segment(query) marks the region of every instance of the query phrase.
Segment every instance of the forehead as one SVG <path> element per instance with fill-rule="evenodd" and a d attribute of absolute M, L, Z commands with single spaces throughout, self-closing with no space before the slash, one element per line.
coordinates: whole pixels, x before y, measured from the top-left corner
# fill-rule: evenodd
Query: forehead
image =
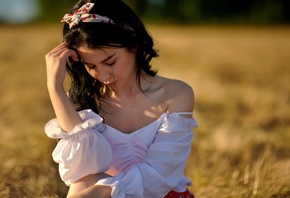
<path fill-rule="evenodd" d="M 88 55 L 92 54 L 97 55 L 95 54 L 102 55 L 108 55 L 113 52 L 115 52 L 119 50 L 119 48 L 106 47 L 94 48 L 83 47 L 79 47 L 78 49 L 77 47 L 77 51 L 82 54 L 86 54 Z"/>
<path fill-rule="evenodd" d="M 79 47 L 77 50 L 82 60 L 89 61 L 95 61 L 100 62 L 109 56 L 119 53 L 122 49 L 120 48 L 105 47 L 97 48 L 91 49 L 93 48 L 83 47 Z"/>

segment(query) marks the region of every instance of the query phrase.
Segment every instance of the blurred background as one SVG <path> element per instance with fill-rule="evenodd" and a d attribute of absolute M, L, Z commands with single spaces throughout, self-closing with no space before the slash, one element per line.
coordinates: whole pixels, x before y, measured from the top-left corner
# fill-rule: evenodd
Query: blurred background
<path fill-rule="evenodd" d="M 193 87 L 196 96 L 194 115 L 200 126 L 194 130 L 195 137 L 185 172 L 193 184 L 190 188 L 198 198 L 225 197 L 241 198 L 255 197 L 290 198 L 290 37 L 290 0 L 284 0 L 165 0 L 125 0 L 142 19 L 155 41 L 161 56 L 152 62 L 153 67 L 159 70 L 160 75 L 183 80 Z M 57 142 L 46 137 L 43 128 L 47 121 L 55 117 L 46 88 L 46 76 L 44 55 L 62 41 L 62 25 L 59 21 L 76 1 L 72 0 L 0 0 L 0 160 L 0 198 L 27 197 L 66 197 L 67 188 L 59 178 L 57 166 L 52 160 L 51 153 Z M 67 80 L 67 90 L 70 84 Z"/>
<path fill-rule="evenodd" d="M 210 0 L 140 0 L 125 0 L 125 2 L 135 10 L 139 16 L 151 22 L 161 22 L 165 23 L 172 22 L 186 24 L 222 23 L 239 24 L 290 24 L 290 2 L 287 0 L 238 0 L 234 1 L 228 0 L 218 0 L 214 1 Z M 23 23 L 39 21 L 55 21 L 62 17 L 63 13 L 68 10 L 73 1 L 69 0 L 64 0 L 60 1 L 56 0 L 1 0 L 0 5 L 0 18 L 3 23 Z"/>

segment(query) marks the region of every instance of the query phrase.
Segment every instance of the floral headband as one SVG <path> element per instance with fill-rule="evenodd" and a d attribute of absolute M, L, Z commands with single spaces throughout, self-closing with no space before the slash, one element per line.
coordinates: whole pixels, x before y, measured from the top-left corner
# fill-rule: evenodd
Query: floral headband
<path fill-rule="evenodd" d="M 76 26 L 80 23 L 78 22 L 94 22 L 115 24 L 110 18 L 96 14 L 90 14 L 89 11 L 93 8 L 94 4 L 95 3 L 87 3 L 84 5 L 75 12 L 76 13 L 70 14 L 65 14 L 63 18 L 62 17 L 61 22 L 67 22 L 65 23 L 69 24 L 69 28 L 71 28 Z"/>

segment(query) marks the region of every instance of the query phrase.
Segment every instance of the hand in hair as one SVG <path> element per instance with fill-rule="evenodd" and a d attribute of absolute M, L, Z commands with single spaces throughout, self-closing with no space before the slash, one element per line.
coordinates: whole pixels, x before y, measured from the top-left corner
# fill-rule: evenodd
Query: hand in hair
<path fill-rule="evenodd" d="M 70 101 L 64 89 L 63 84 L 65 79 L 66 67 L 66 62 L 69 57 L 76 61 L 78 61 L 77 55 L 75 51 L 70 49 L 63 43 L 62 43 L 49 52 L 45 57 L 46 58 L 47 76 L 47 82 L 48 90 L 56 116 L 58 120 L 59 124 L 64 131 L 68 131 L 78 124 L 82 123 L 82 120 L 76 111 L 73 105 Z"/>

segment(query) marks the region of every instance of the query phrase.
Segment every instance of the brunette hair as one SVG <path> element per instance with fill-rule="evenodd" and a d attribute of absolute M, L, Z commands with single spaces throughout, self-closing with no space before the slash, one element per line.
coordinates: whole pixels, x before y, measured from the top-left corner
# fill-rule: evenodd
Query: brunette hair
<path fill-rule="evenodd" d="M 76 49 L 81 46 L 85 46 L 92 49 L 104 46 L 119 47 L 124 47 L 135 53 L 137 66 L 136 81 L 140 90 L 143 91 L 140 82 L 142 71 L 151 76 L 155 76 L 157 72 L 152 70 L 150 63 L 151 59 L 158 56 L 157 52 L 154 48 L 154 43 L 152 38 L 147 31 L 144 25 L 138 17 L 130 7 L 120 0 L 81 0 L 68 12 L 72 14 L 86 3 L 95 3 L 94 7 L 90 11 L 90 13 L 105 16 L 111 19 L 115 23 L 81 22 L 70 29 L 68 24 L 65 23 L 63 29 L 63 39 L 69 48 Z M 100 109 L 99 99 L 104 93 L 106 86 L 89 75 L 81 61 L 75 63 L 70 57 L 67 63 L 67 70 L 71 78 L 71 86 L 69 92 L 70 99 L 75 106 L 76 110 L 91 109 L 95 112 L 98 113 Z"/>

